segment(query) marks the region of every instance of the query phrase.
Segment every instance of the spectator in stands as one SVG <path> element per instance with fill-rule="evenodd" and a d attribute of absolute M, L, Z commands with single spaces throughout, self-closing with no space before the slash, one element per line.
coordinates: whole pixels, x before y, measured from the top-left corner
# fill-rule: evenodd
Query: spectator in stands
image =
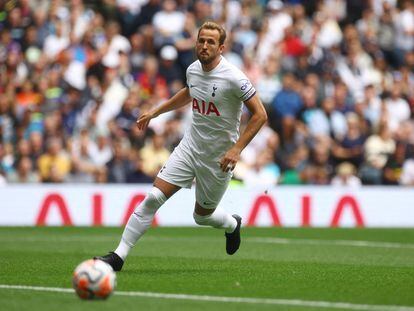
<path fill-rule="evenodd" d="M 315 166 L 309 165 L 311 166 L 307 166 L 302 170 L 301 175 L 302 183 L 306 184 L 319 185 L 328 185 L 330 181 L 328 172 L 326 168 L 324 167 L 319 166 Z"/>
<path fill-rule="evenodd" d="M 344 162 L 337 166 L 337 173 L 333 178 L 331 182 L 332 185 L 337 186 L 342 186 L 357 187 L 362 185 L 361 180 L 355 175 L 356 171 L 355 167 L 350 163 L 348 162 Z"/>
<path fill-rule="evenodd" d="M 98 108 L 96 119 L 96 123 L 98 130 L 105 131 L 108 129 L 108 122 L 118 115 L 121 110 L 124 101 L 128 95 L 128 89 L 123 85 L 121 81 L 116 67 L 106 67 L 105 70 L 104 75 L 102 100 L 102 104 Z"/>
<path fill-rule="evenodd" d="M 293 21 L 292 17 L 284 6 L 283 2 L 279 0 L 270 0 L 267 5 L 267 9 L 269 14 L 266 27 L 263 34 L 263 39 L 259 43 L 258 48 L 259 60 L 266 60 L 270 55 L 273 49 L 272 47 L 282 41 L 284 37 L 286 28 L 292 25 Z"/>
<path fill-rule="evenodd" d="M 139 113 L 139 105 L 141 100 L 138 93 L 140 89 L 137 89 L 136 92 L 130 92 L 124 102 L 121 110 L 116 117 L 115 122 L 117 127 L 123 131 L 123 135 L 128 135 L 131 131 L 135 125 L 136 119 Z"/>
<path fill-rule="evenodd" d="M 127 149 L 124 142 L 117 140 L 114 144 L 113 152 L 113 156 L 111 160 L 106 164 L 107 174 L 107 181 L 110 183 L 125 183 L 127 180 L 127 176 L 131 168 L 131 163 L 128 157 Z M 98 172 L 102 175 L 103 171 Z"/>
<path fill-rule="evenodd" d="M 182 122 L 180 116 L 175 116 L 165 122 L 164 132 L 163 135 L 165 139 L 165 146 L 171 153 L 174 149 L 179 143 L 183 134 Z"/>
<path fill-rule="evenodd" d="M 184 27 L 185 19 L 185 15 L 181 12 L 177 10 L 177 6 L 176 1 L 172 0 L 165 0 L 162 4 L 162 9 L 155 14 L 152 21 L 155 33 L 154 40 L 155 46 L 159 48 L 161 46 L 170 44 L 174 45 L 179 35 L 183 31 Z"/>
<path fill-rule="evenodd" d="M 280 180 L 280 184 L 292 185 L 297 184 L 312 183 L 311 181 L 312 179 L 307 177 L 306 171 L 310 166 L 306 164 L 309 156 L 309 149 L 305 145 L 301 144 L 301 145 L 295 147 L 295 149 L 281 156 L 282 167 L 282 174 Z"/>
<path fill-rule="evenodd" d="M 109 182 L 108 178 L 108 174 L 107 167 L 101 167 L 95 172 L 94 177 L 95 183 L 107 183 Z"/>
<path fill-rule="evenodd" d="M 154 178 L 167 160 L 171 152 L 164 147 L 165 139 L 162 135 L 158 134 L 154 134 L 151 138 L 140 151 L 140 155 L 145 164 L 143 168 L 145 173 L 153 178 Z"/>
<path fill-rule="evenodd" d="M 32 163 L 32 167 L 34 166 L 36 162 L 34 161 L 32 161 L 31 154 L 31 150 L 29 141 L 23 138 L 17 142 L 16 151 L 15 149 L 16 161 L 18 161 L 24 157 L 28 157 Z"/>
<path fill-rule="evenodd" d="M 7 25 L 10 30 L 11 35 L 13 40 L 21 44 L 23 40 L 25 32 L 25 27 L 27 27 L 30 22 L 30 17 L 28 18 L 23 18 L 22 13 L 22 8 L 18 6 L 16 6 L 11 8 L 7 17 Z"/>
<path fill-rule="evenodd" d="M 407 144 L 401 142 L 397 142 L 396 147 L 394 152 L 388 159 L 384 166 L 382 179 L 382 184 L 387 185 L 398 185 L 400 181 L 401 177 L 402 168 L 406 157 Z"/>
<path fill-rule="evenodd" d="M 103 133 L 99 133 L 96 139 L 96 141 L 89 141 L 88 145 L 87 146 L 87 152 L 90 157 L 93 164 L 99 167 L 105 166 L 112 158 L 112 152 L 110 144 L 110 140 L 108 136 L 107 135 Z"/>
<path fill-rule="evenodd" d="M 30 148 L 31 152 L 30 157 L 33 163 L 35 163 L 35 167 L 37 168 L 38 161 L 39 157 L 43 154 L 44 150 L 44 142 L 43 137 L 41 133 L 37 131 L 30 132 L 29 139 Z"/>
<path fill-rule="evenodd" d="M 301 56 L 305 54 L 306 52 L 306 47 L 299 36 L 296 32 L 296 30 L 293 26 L 289 26 L 285 28 L 285 31 L 284 38 L 281 42 L 281 46 L 282 52 L 285 57 L 289 57 L 293 58 Z"/>
<path fill-rule="evenodd" d="M 333 159 L 330 151 L 329 142 L 329 138 L 317 137 L 313 143 L 313 147 L 310 151 L 310 155 L 308 161 L 308 165 L 320 168 L 324 168 L 330 179 L 334 175 L 335 171 L 335 167 Z"/>
<path fill-rule="evenodd" d="M 160 75 L 159 70 L 159 65 L 157 60 L 154 56 L 150 56 L 144 60 L 144 64 L 143 71 L 137 75 L 137 81 L 140 85 L 141 95 L 144 99 L 150 99 L 153 104 L 157 103 L 161 100 L 167 98 L 169 93 L 167 83 L 165 79 Z"/>
<path fill-rule="evenodd" d="M 55 137 L 51 137 L 47 140 L 46 145 L 47 145 L 46 152 L 39 157 L 38 161 L 38 165 L 40 176 L 42 182 L 62 182 L 70 170 L 70 166 L 71 166 L 69 157 L 62 147 L 62 144 L 59 138 Z"/>
<path fill-rule="evenodd" d="M 414 186 L 414 160 L 413 158 L 409 158 L 404 161 L 400 178 L 400 184 L 406 186 Z"/>
<path fill-rule="evenodd" d="M 13 147 L 12 145 L 8 143 L 1 146 L 0 151 L 1 158 L 0 169 L 5 175 L 13 171 L 13 165 L 15 161 L 15 160 L 12 150 L 13 152 Z"/>
<path fill-rule="evenodd" d="M 395 81 L 390 95 L 385 101 L 386 115 L 388 123 L 390 130 L 394 133 L 398 128 L 400 123 L 409 119 L 411 114 L 409 105 L 406 100 L 402 98 L 401 89 L 401 84 Z"/>
<path fill-rule="evenodd" d="M 332 149 L 332 154 L 334 158 L 338 163 L 342 162 L 347 161 L 357 167 L 361 165 L 363 161 L 363 148 L 366 138 L 364 134 L 361 130 L 361 121 L 359 117 L 356 113 L 351 112 L 346 115 L 347 125 L 347 131 L 342 139 L 337 141 L 334 141 Z"/>
<path fill-rule="evenodd" d="M 304 129 L 304 131 L 307 131 L 307 126 L 306 126 L 310 121 L 311 115 L 316 111 L 317 107 L 317 96 L 316 91 L 313 87 L 309 86 L 305 86 L 301 91 L 301 95 L 303 103 L 303 106 L 298 115 L 297 119 L 296 126 Z"/>
<path fill-rule="evenodd" d="M 235 26 L 234 39 L 235 42 L 242 46 L 244 52 L 246 52 L 245 55 L 248 55 L 255 47 L 257 43 L 257 33 L 252 29 L 253 17 L 252 11 L 254 6 L 246 2 L 242 3 L 241 8 L 241 12 L 242 16 L 240 16 L 240 21 L 237 28 Z M 251 83 L 255 83 L 254 79 Z"/>
<path fill-rule="evenodd" d="M 0 136 L 2 143 L 8 143 L 13 141 L 14 137 L 14 128 L 16 121 L 16 119 L 13 113 L 12 102 L 12 97 L 5 94 L 0 97 L 0 132 L 1 136 Z"/>
<path fill-rule="evenodd" d="M 129 183 L 152 183 L 154 179 L 145 173 L 144 174 L 143 164 L 142 160 L 139 154 L 140 153 L 134 152 L 132 158 L 131 164 L 132 166 L 129 172 L 128 171 L 126 182 Z"/>
<path fill-rule="evenodd" d="M 194 14 L 187 12 L 185 20 L 184 27 L 181 33 L 177 37 L 175 42 L 175 46 L 178 52 L 178 63 L 180 64 L 182 73 L 185 73 L 187 67 L 193 62 L 195 58 L 194 51 L 194 43 L 196 39 L 197 31 L 196 21 Z"/>
<path fill-rule="evenodd" d="M 118 0 L 116 2 L 116 3 L 120 18 L 121 22 L 122 29 L 122 33 L 129 35 L 135 31 L 136 21 L 139 17 L 140 12 L 143 5 L 146 1 L 141 0 L 141 1 Z"/>
<path fill-rule="evenodd" d="M 159 72 L 160 76 L 164 78 L 171 91 L 170 93 L 174 94 L 184 86 L 182 82 L 184 79 L 180 68 L 176 62 L 178 55 L 178 53 L 175 47 L 170 45 L 165 45 L 167 46 L 162 47 L 160 51 L 160 61 Z"/>
<path fill-rule="evenodd" d="M 40 180 L 38 174 L 33 170 L 33 166 L 32 162 L 29 157 L 25 156 L 19 159 L 16 163 L 16 170 L 11 172 L 7 175 L 7 182 L 10 183 L 38 183 Z"/>
<path fill-rule="evenodd" d="M 364 100 L 361 102 L 364 116 L 368 121 L 373 128 L 377 128 L 379 123 L 384 116 L 384 111 L 385 107 L 381 99 L 378 95 L 373 85 L 366 85 L 364 93 Z"/>
<path fill-rule="evenodd" d="M 283 78 L 283 85 L 282 90 L 277 93 L 273 101 L 271 108 L 271 114 L 270 124 L 280 135 L 282 144 L 291 143 L 293 139 L 295 120 L 303 105 L 302 99 L 299 94 L 295 89 L 296 80 L 292 73 L 286 73 Z"/>
<path fill-rule="evenodd" d="M 36 45 L 40 48 L 42 48 L 44 43 L 46 39 L 49 34 L 51 27 L 51 22 L 52 21 L 48 20 L 47 13 L 47 9 L 45 8 L 40 8 L 40 7 L 33 11 L 33 25 L 35 30 L 36 28 Z"/>
<path fill-rule="evenodd" d="M 272 101 L 275 97 L 277 93 L 281 90 L 282 85 L 281 80 L 279 61 L 274 57 L 269 57 L 266 63 L 263 67 L 263 71 L 262 75 L 258 81 L 256 85 L 256 89 L 258 90 L 261 99 L 268 113 L 270 112 L 271 108 Z"/>
<path fill-rule="evenodd" d="M 34 109 L 39 103 L 40 99 L 40 95 L 39 93 L 35 91 L 33 82 L 30 80 L 25 80 L 22 85 L 21 90 L 16 95 L 16 104 L 18 105 L 18 109 L 22 111 L 23 110 L 30 108 Z"/>
<path fill-rule="evenodd" d="M 132 148 L 136 150 L 140 150 L 145 144 L 147 137 L 151 137 L 153 135 L 154 131 L 151 129 L 147 129 L 147 131 L 145 132 L 139 131 L 137 127 L 135 126 L 133 127 L 132 127 L 128 137 Z"/>
<path fill-rule="evenodd" d="M 344 137 L 347 130 L 346 118 L 343 114 L 335 109 L 335 103 L 331 97 L 325 97 L 322 102 L 321 109 L 316 109 L 313 111 L 309 111 L 309 115 L 307 116 L 305 120 L 310 132 L 312 136 L 317 136 L 321 135 L 331 137 L 340 140 Z"/>
<path fill-rule="evenodd" d="M 364 156 L 365 162 L 363 166 L 360 170 L 361 178 L 364 184 L 374 184 L 379 185 L 382 181 L 382 175 L 383 169 L 389 157 L 394 153 L 395 147 L 395 142 L 391 136 L 391 132 L 390 132 L 386 123 L 384 123 L 379 126 L 378 134 L 374 134 L 368 137 L 364 145 Z"/>
<path fill-rule="evenodd" d="M 402 0 L 402 10 L 396 13 L 395 20 L 395 27 L 396 31 L 395 46 L 394 51 L 396 59 L 398 65 L 402 65 L 404 61 L 405 53 L 412 51 L 414 47 L 414 4 L 409 0 Z"/>
<path fill-rule="evenodd" d="M 53 25 L 54 32 L 48 35 L 45 40 L 43 47 L 43 51 L 50 61 L 55 60 L 59 53 L 69 46 L 70 43 L 69 34 L 65 32 L 64 26 L 64 22 L 60 20 L 56 20 Z"/>
<path fill-rule="evenodd" d="M 129 54 L 129 61 L 131 65 L 131 73 L 134 77 L 135 76 L 137 75 L 139 71 L 142 71 L 145 58 L 148 56 L 145 50 L 144 45 L 144 37 L 142 33 L 137 32 L 133 34 L 132 34 L 129 39 L 131 43 L 131 50 Z"/>
<path fill-rule="evenodd" d="M 246 172 L 243 175 L 243 181 L 245 185 L 249 187 L 268 186 L 275 186 L 278 182 L 280 175 L 280 170 L 278 166 L 274 162 L 274 151 L 270 148 L 266 148 L 259 154 L 254 163 L 252 167 L 248 168 Z"/>
<path fill-rule="evenodd" d="M 113 68 L 118 66 L 120 62 L 120 52 L 128 54 L 131 49 L 131 45 L 129 41 L 125 36 L 121 35 L 120 31 L 121 31 L 119 23 L 113 21 L 109 21 L 105 27 L 106 41 L 104 46 L 105 52 L 102 61 L 104 65 L 110 68 Z"/>
<path fill-rule="evenodd" d="M 335 103 L 335 109 L 340 112 L 344 114 L 355 111 L 355 107 L 354 98 L 349 92 L 350 88 L 345 85 L 347 84 L 339 82 L 334 84 L 334 88 L 333 99 Z"/>
<path fill-rule="evenodd" d="M 61 84 L 62 75 L 62 71 L 59 66 L 49 68 L 45 71 L 46 76 L 41 77 L 38 85 L 39 91 L 43 95 L 42 102 L 40 108 L 41 113 L 55 112 L 61 108 L 61 104 L 65 95 L 65 91 Z"/>
<path fill-rule="evenodd" d="M 97 169 L 97 167 L 93 162 L 92 158 L 90 157 L 88 149 L 90 141 L 89 140 L 88 134 L 85 130 L 79 139 L 74 141 L 71 146 L 72 156 L 71 169 L 69 174 L 65 177 L 65 182 L 72 183 L 90 183 L 94 182 L 94 174 Z"/>

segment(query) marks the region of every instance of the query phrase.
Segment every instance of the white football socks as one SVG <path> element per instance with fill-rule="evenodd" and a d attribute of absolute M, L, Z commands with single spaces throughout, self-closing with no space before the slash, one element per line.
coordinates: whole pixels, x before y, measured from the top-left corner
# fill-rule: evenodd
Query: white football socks
<path fill-rule="evenodd" d="M 125 260 L 132 247 L 136 244 L 139 239 L 147 230 L 151 225 L 154 218 L 156 212 L 162 204 L 164 204 L 167 199 L 163 192 L 157 188 L 153 187 L 144 200 L 135 210 L 133 214 L 130 217 L 127 223 L 123 232 L 121 240 L 118 246 L 114 252 L 124 260 Z"/>
<path fill-rule="evenodd" d="M 235 218 L 225 211 L 217 208 L 212 214 L 204 216 L 199 215 L 194 212 L 193 215 L 195 221 L 198 225 L 211 226 L 215 228 L 224 228 L 227 233 L 231 233 L 235 230 L 237 226 L 237 222 Z"/>

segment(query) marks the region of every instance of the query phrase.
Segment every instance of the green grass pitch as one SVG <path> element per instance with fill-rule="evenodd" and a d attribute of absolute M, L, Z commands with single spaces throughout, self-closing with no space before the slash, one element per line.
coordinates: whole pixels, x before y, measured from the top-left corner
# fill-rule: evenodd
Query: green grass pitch
<path fill-rule="evenodd" d="M 122 228 L 81 228 L 61 227 L 19 228 L 1 227 L 0 235 L 0 310 L 149 310 L 290 310 L 294 311 L 339 310 L 414 310 L 414 229 L 346 229 L 242 228 L 242 247 L 233 257 L 225 254 L 224 235 L 223 231 L 206 228 L 151 228 L 137 245 L 126 262 L 123 271 L 117 274 L 117 292 L 106 301 L 81 301 L 74 293 L 38 291 L 7 288 L 3 285 L 19 285 L 61 288 L 70 288 L 72 271 L 78 263 L 95 255 L 100 255 L 115 248 L 122 232 Z M 126 291 L 209 296 L 205 301 L 192 296 L 186 298 L 127 296 L 121 294 Z M 216 297 L 237 297 L 240 301 L 221 301 Z M 264 299 L 275 299 L 276 303 L 269 303 Z M 248 303 L 244 298 L 256 298 Z M 308 304 L 315 301 L 323 304 L 316 305 Z"/>

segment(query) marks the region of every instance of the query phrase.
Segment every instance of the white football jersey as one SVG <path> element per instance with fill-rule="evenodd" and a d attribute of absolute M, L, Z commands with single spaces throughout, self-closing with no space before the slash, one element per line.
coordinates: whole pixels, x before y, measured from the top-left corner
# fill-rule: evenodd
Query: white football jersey
<path fill-rule="evenodd" d="M 209 72 L 204 72 L 201 63 L 197 60 L 189 66 L 186 73 L 187 79 L 187 84 L 192 100 L 192 109 L 193 113 L 191 125 L 187 130 L 180 145 L 181 147 L 197 156 L 217 162 L 232 145 L 236 142 L 239 137 L 239 132 L 240 120 L 242 112 L 242 102 L 251 98 L 256 93 L 255 89 L 245 74 L 236 67 L 228 62 L 224 57 L 221 57 L 221 61 L 214 69 Z"/>

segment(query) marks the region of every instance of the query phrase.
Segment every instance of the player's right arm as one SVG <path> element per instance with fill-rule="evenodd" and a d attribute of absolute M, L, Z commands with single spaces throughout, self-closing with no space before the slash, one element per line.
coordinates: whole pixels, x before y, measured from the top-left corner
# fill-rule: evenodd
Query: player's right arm
<path fill-rule="evenodd" d="M 172 97 L 168 100 L 159 106 L 146 113 L 142 114 L 136 121 L 137 125 L 140 130 L 145 130 L 149 124 L 150 120 L 158 116 L 163 113 L 174 110 L 178 109 L 186 105 L 191 101 L 191 97 L 189 92 L 189 88 L 185 87 L 179 91 Z"/>

